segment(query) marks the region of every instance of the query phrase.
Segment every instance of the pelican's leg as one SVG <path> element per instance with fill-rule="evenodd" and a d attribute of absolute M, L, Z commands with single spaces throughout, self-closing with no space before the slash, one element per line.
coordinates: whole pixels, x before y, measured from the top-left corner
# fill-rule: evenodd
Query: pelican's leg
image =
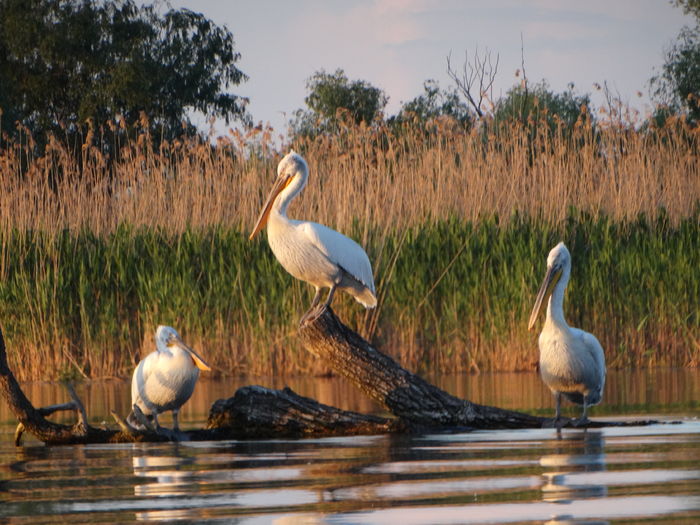
<path fill-rule="evenodd" d="M 310 306 L 309 311 L 313 310 L 316 305 L 320 302 L 321 296 L 322 295 L 320 287 L 315 287 L 315 295 Z"/>
<path fill-rule="evenodd" d="M 315 296 L 310 309 L 305 313 L 300 322 L 300 325 L 306 324 L 304 323 L 315 320 L 319 316 L 323 309 L 329 306 L 333 298 L 337 286 L 338 285 L 334 283 L 331 287 L 328 296 L 326 300 L 323 304 L 319 306 L 321 292 L 320 288 L 317 288 L 317 292 Z"/>
<path fill-rule="evenodd" d="M 174 429 L 172 430 L 165 427 L 160 426 L 158 419 L 158 415 L 155 411 L 152 416 L 155 430 L 156 434 L 163 436 L 172 441 L 180 441 L 180 435 L 178 430 L 177 411 L 173 411 L 173 415 Z"/>
<path fill-rule="evenodd" d="M 178 431 L 179 431 L 178 414 L 179 411 L 180 410 L 176 409 L 172 411 L 173 425 L 173 430 Z"/>
<path fill-rule="evenodd" d="M 554 420 L 556 428 L 560 428 L 560 421 L 561 415 L 560 417 L 561 396 L 561 392 L 556 392 L 555 397 L 556 401 L 555 420 Z"/>
<path fill-rule="evenodd" d="M 320 302 L 322 291 L 320 287 L 315 287 L 316 291 L 315 295 L 313 299 L 310 307 L 307 311 L 302 317 L 299 323 L 301 326 L 313 318 L 312 314 L 315 310 L 317 306 Z"/>
<path fill-rule="evenodd" d="M 584 424 L 588 423 L 587 411 L 588 405 L 588 396 L 584 394 L 583 399 L 583 407 L 582 416 L 578 422 L 578 424 Z"/>
<path fill-rule="evenodd" d="M 324 304 L 324 307 L 329 307 L 332 301 L 337 285 L 335 282 L 332 287 L 331 287 L 327 298 Z"/>

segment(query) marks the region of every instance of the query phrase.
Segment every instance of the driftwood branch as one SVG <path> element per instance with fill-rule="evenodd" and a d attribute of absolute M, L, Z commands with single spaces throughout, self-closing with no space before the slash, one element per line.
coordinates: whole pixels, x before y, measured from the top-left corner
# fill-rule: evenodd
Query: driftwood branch
<path fill-rule="evenodd" d="M 134 436 L 135 434 L 135 429 L 128 424 L 124 418 L 113 410 L 110 410 L 110 413 L 117 423 L 121 430 L 125 435 Z"/>
<path fill-rule="evenodd" d="M 64 403 L 38 408 L 37 411 L 40 415 L 45 417 L 59 411 L 73 411 L 77 409 L 76 404 L 72 401 L 70 402 Z M 21 443 L 22 436 L 25 430 L 25 425 L 21 422 L 19 422 L 15 431 L 15 446 L 19 446 Z"/>

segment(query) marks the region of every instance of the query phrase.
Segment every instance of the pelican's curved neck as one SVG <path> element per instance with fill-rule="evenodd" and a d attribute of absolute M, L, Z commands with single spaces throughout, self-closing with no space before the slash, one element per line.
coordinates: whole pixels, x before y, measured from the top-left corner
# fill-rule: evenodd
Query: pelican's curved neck
<path fill-rule="evenodd" d="M 304 181 L 303 177 L 295 175 L 291 183 L 283 190 L 276 197 L 271 210 L 271 216 L 275 215 L 282 218 L 287 218 L 287 209 L 289 205 L 302 189 L 303 189 Z"/>
<path fill-rule="evenodd" d="M 564 327 L 568 326 L 564 317 L 563 306 L 563 302 L 566 288 L 569 278 L 569 272 L 565 271 L 559 281 L 556 285 L 548 301 L 546 321 Z"/>

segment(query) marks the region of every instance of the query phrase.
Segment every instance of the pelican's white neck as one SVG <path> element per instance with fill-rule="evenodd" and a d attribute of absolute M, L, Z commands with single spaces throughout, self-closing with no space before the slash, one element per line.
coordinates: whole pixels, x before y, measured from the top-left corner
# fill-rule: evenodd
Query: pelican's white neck
<path fill-rule="evenodd" d="M 277 195 L 273 204 L 271 211 L 275 215 L 286 218 L 287 216 L 287 208 L 294 198 L 298 195 L 305 185 L 305 177 L 301 176 L 297 173 L 293 178 L 291 183 Z"/>
<path fill-rule="evenodd" d="M 548 301 L 546 318 L 546 322 L 555 324 L 564 327 L 568 326 L 564 317 L 563 304 L 565 292 L 570 276 L 570 270 L 566 267 L 561 277 L 555 286 L 553 291 Z"/>

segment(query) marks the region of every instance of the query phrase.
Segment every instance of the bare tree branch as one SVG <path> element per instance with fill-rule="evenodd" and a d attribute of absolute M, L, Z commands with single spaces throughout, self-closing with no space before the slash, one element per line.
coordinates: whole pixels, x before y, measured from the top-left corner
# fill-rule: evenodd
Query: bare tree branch
<path fill-rule="evenodd" d="M 492 89 L 497 74 L 499 61 L 499 56 L 497 53 L 494 61 L 490 50 L 487 49 L 481 56 L 477 46 L 472 61 L 469 60 L 468 51 L 465 49 L 465 59 L 462 67 L 462 71 L 458 73 L 452 66 L 451 57 L 451 52 L 447 57 L 447 70 L 448 74 L 453 80 L 459 90 L 474 109 L 479 117 L 483 118 L 484 114 L 483 105 L 484 100 L 493 101 L 493 96 Z M 478 82 L 478 88 L 477 95 L 473 94 L 473 90 L 477 89 L 476 82 Z"/>

